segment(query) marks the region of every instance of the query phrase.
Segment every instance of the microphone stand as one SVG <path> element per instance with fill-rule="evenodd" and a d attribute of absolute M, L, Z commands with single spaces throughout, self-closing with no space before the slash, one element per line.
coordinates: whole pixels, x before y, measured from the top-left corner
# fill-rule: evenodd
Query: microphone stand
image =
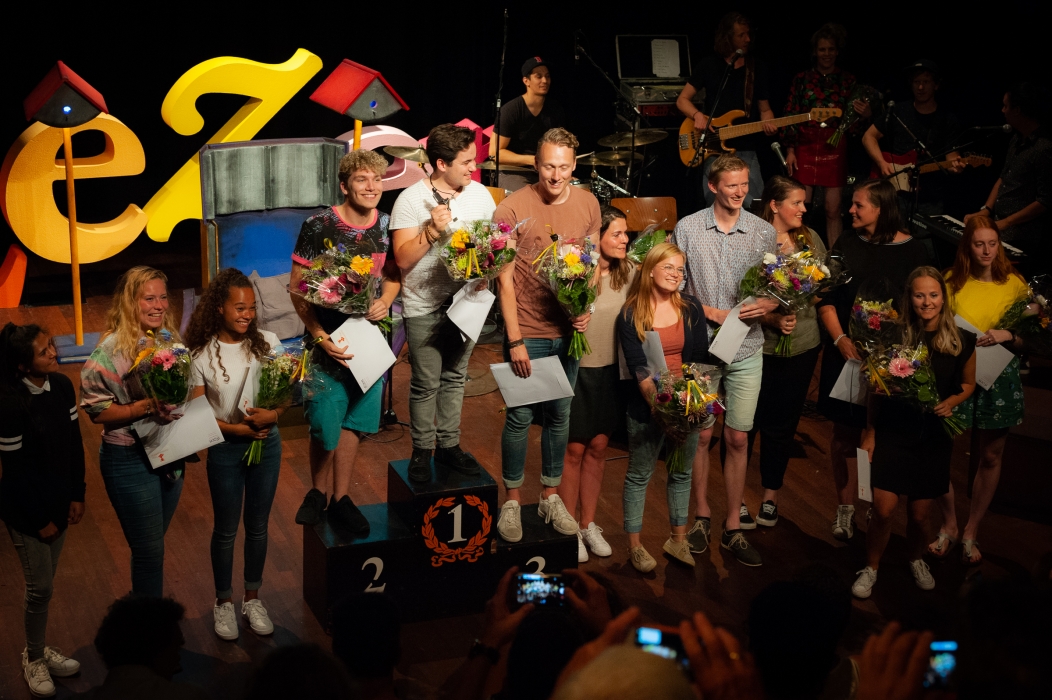
<path fill-rule="evenodd" d="M 499 187 L 500 159 L 500 123 L 501 119 L 503 79 L 507 44 L 508 22 L 508 12 L 505 7 L 503 14 L 503 33 L 502 48 L 498 81 L 498 89 L 496 93 L 496 113 L 493 131 L 493 142 L 496 146 L 495 160 L 493 173 L 490 178 L 491 186 Z"/>
<path fill-rule="evenodd" d="M 735 52 L 731 60 L 727 65 L 709 115 L 709 123 L 699 136 L 698 142 L 695 153 L 689 164 L 686 175 L 689 176 L 691 169 L 697 166 L 704 151 L 704 147 L 709 129 L 711 126 L 711 121 L 716 115 L 716 110 L 728 82 L 730 73 L 738 59 L 744 56 Z"/>
<path fill-rule="evenodd" d="M 918 152 L 943 169 L 937 160 L 927 147 L 909 128 L 898 115 L 893 104 L 890 109 L 892 115 L 905 132 L 912 140 L 915 147 Z M 920 159 L 918 159 L 918 163 L 914 165 L 909 174 L 909 182 L 911 183 L 913 198 L 911 210 L 906 218 L 907 221 L 911 221 L 913 216 L 919 209 L 919 171 Z"/>

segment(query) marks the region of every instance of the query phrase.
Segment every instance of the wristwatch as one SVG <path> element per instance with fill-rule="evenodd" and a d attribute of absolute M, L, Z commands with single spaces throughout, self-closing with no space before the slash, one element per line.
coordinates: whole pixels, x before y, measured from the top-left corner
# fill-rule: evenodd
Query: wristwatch
<path fill-rule="evenodd" d="M 473 659 L 479 656 L 483 656 L 489 661 L 491 665 L 496 665 L 500 659 L 500 651 L 496 648 L 486 645 L 479 639 L 475 639 L 473 644 L 470 649 L 468 655 L 468 659 Z"/>

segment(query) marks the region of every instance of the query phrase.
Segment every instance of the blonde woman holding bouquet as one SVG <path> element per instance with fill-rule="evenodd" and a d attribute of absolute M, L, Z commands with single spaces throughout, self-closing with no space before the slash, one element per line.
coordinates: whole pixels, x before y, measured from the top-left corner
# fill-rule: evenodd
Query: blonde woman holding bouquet
<path fill-rule="evenodd" d="M 210 549 L 216 596 L 213 613 L 215 633 L 223 640 L 235 640 L 239 635 L 233 602 L 232 578 L 235 540 L 244 505 L 244 593 L 241 612 L 257 635 L 269 635 L 275 629 L 259 596 L 268 543 L 268 521 L 278 481 L 281 458 L 281 438 L 276 424 L 286 406 L 269 409 L 249 407 L 245 415 L 238 406 L 245 382 L 258 383 L 258 363 L 281 344 L 276 334 L 257 328 L 255 292 L 248 278 L 237 269 L 225 269 L 212 280 L 195 309 L 187 329 L 186 344 L 193 356 L 192 397 L 206 396 L 226 441 L 208 448 L 207 473 L 214 517 Z M 257 464 L 248 459 L 250 448 L 255 440 L 262 440 L 262 454 Z"/>
<path fill-rule="evenodd" d="M 926 523 L 935 499 L 945 495 L 949 488 L 953 440 L 942 424 L 943 419 L 950 417 L 954 408 L 969 398 L 975 389 L 975 335 L 956 326 L 942 275 L 934 267 L 925 266 L 915 269 L 908 278 L 900 309 L 903 324 L 901 344 L 911 348 L 923 344 L 928 350 L 939 402 L 929 414 L 906 400 L 870 394 L 867 422 L 861 446 L 870 456 L 873 500 L 872 518 L 866 537 L 867 562 L 851 589 L 857 598 L 869 598 L 876 581 L 881 557 L 890 538 L 892 516 L 902 494 L 908 501 L 907 536 L 910 568 L 917 586 L 924 590 L 932 590 L 936 584 L 923 557 L 927 543 Z M 904 367 L 898 371 L 914 373 L 914 367 Z M 896 367 L 893 363 L 889 370 L 895 374 Z"/>
<path fill-rule="evenodd" d="M 617 332 L 629 371 L 638 383 L 638 391 L 631 392 L 628 403 L 627 422 L 629 457 L 623 497 L 625 525 L 629 538 L 631 564 L 643 574 L 656 568 L 656 562 L 642 545 L 640 537 L 647 486 L 666 439 L 664 433 L 652 416 L 657 387 L 649 370 L 643 344 L 647 331 L 658 331 L 666 367 L 675 374 L 680 374 L 683 363 L 702 363 L 708 361 L 708 339 L 704 313 L 699 300 L 678 291 L 685 276 L 685 255 L 678 246 L 662 242 L 651 249 L 630 289 L 623 311 L 617 316 Z M 695 565 L 687 538 L 688 509 L 691 487 L 691 469 L 701 429 L 710 429 L 715 420 L 714 414 L 689 434 L 683 447 L 682 464 L 687 465 L 685 471 L 668 473 L 667 495 L 671 532 L 662 549 L 675 559 L 690 566 Z"/>
<path fill-rule="evenodd" d="M 955 413 L 965 425 L 971 425 L 978 442 L 979 466 L 974 478 L 968 519 L 963 531 L 959 533 L 952 483 L 947 493 L 938 499 L 943 521 L 938 537 L 929 547 L 931 554 L 940 560 L 948 556 L 960 534 L 962 546 L 962 560 L 967 565 L 977 565 L 983 560 L 976 539 L 979 525 L 991 502 L 999 480 L 1003 452 L 1008 430 L 1023 422 L 1024 408 L 1019 359 L 1015 356 L 988 390 L 978 386 L 971 399 L 956 407 Z M 1001 345 L 1016 353 L 1022 348 L 1013 331 L 994 329 L 1007 310 L 1029 292 L 1026 282 L 1007 260 L 996 223 L 989 216 L 972 216 L 966 224 L 953 267 L 946 274 L 951 310 L 979 329 L 988 329 L 976 341 L 977 346 Z"/>
<path fill-rule="evenodd" d="M 163 592 L 164 537 L 181 495 L 184 462 L 180 460 L 160 469 L 153 469 L 129 427 L 144 417 L 166 423 L 173 419 L 166 405 L 151 398 L 144 398 L 125 381 L 141 349 L 152 344 L 154 335 L 166 331 L 177 340 L 178 334 L 167 296 L 167 278 L 163 272 L 147 266 L 135 266 L 120 276 L 107 317 L 107 325 L 101 341 L 84 365 L 81 374 L 81 406 L 94 423 L 103 425 L 99 462 L 106 490 L 131 550 L 132 593 L 160 597 Z"/>

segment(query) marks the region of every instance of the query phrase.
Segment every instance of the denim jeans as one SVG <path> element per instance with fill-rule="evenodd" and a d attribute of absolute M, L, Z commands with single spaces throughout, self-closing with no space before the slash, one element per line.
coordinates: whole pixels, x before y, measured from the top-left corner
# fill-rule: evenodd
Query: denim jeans
<path fill-rule="evenodd" d="M 743 203 L 744 208 L 751 211 L 753 202 L 762 200 L 764 182 L 760 168 L 759 160 L 755 151 L 739 150 L 734 154 L 746 163 L 749 169 L 749 191 Z M 715 195 L 708 186 L 708 173 L 716 158 L 710 158 L 703 164 L 702 193 L 707 206 L 712 206 L 715 200 Z"/>
<path fill-rule="evenodd" d="M 654 420 L 642 423 L 627 415 L 627 430 L 629 442 L 629 456 L 624 485 L 623 504 L 626 533 L 637 533 L 641 531 L 647 487 L 665 440 L 664 433 Z M 686 472 L 668 473 L 666 487 L 670 526 L 682 526 L 688 523 L 688 509 L 691 487 L 691 469 L 699 438 L 700 430 L 693 430 L 686 440 L 683 463 L 686 467 Z"/>
<path fill-rule="evenodd" d="M 542 471 L 541 482 L 543 486 L 554 487 L 560 485 L 569 430 L 569 419 L 572 397 L 540 403 L 507 408 L 501 442 L 502 452 L 502 475 L 506 488 L 519 488 L 523 483 L 530 427 L 536 410 L 542 417 L 541 447 L 542 451 Z M 552 356 L 558 356 L 572 389 L 575 385 L 579 365 L 578 361 L 568 357 L 570 337 L 550 339 L 525 338 L 525 347 L 531 360 Z M 511 359 L 505 343 L 504 356 L 506 361 Z"/>
<path fill-rule="evenodd" d="M 447 317 L 448 304 L 432 313 L 404 319 L 410 356 L 411 370 L 409 399 L 410 431 L 414 448 L 428 449 L 453 447 L 459 445 L 461 413 L 468 363 L 475 344 L 472 340 L 463 340 L 459 328 Z"/>
<path fill-rule="evenodd" d="M 244 462 L 245 453 L 252 443 L 251 439 L 226 437 L 226 442 L 208 448 L 207 473 L 213 508 L 214 522 L 210 550 L 216 596 L 219 600 L 232 597 L 232 579 L 235 541 L 244 503 L 245 540 L 244 547 L 244 590 L 258 590 L 262 583 L 262 576 L 268 545 L 268 527 L 269 517 L 277 486 L 281 461 L 281 437 L 275 426 L 265 440 L 261 462 L 250 467 Z"/>
<path fill-rule="evenodd" d="M 179 462 L 164 469 L 154 470 L 139 446 L 125 446 L 102 442 L 100 450 L 100 468 L 107 493 L 114 508 L 131 551 L 132 593 L 160 597 L 163 593 L 164 537 L 179 501 L 183 485 L 182 477 L 174 481 L 166 475 L 172 468 L 183 465 Z"/>
<path fill-rule="evenodd" d="M 8 527 L 8 531 L 14 545 L 23 569 L 25 581 L 24 608 L 24 625 L 28 657 L 31 661 L 44 657 L 45 637 L 48 616 L 48 607 L 53 591 L 53 580 L 66 535 L 66 531 L 62 532 L 56 540 L 48 544 L 35 537 L 24 534 Z"/>

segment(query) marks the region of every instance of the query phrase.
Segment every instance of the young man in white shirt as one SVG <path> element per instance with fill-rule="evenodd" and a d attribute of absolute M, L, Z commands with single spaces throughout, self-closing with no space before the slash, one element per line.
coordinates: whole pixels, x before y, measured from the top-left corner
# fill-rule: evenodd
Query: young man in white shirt
<path fill-rule="evenodd" d="M 479 474 L 480 466 L 473 456 L 460 449 L 460 423 L 465 379 L 474 341 L 463 339 L 459 329 L 446 315 L 453 295 L 466 283 L 453 281 L 439 255 L 441 237 L 476 220 L 491 219 L 496 205 L 487 189 L 470 177 L 476 169 L 475 131 L 445 123 L 430 130 L 426 148 L 433 171 L 429 177 L 403 190 L 393 208 L 391 222 L 395 259 L 403 277 L 403 315 L 412 363 L 409 404 L 413 451 L 409 467 L 409 479 L 424 483 L 431 478 L 430 462 L 433 449 L 436 462 L 467 475 Z"/>

